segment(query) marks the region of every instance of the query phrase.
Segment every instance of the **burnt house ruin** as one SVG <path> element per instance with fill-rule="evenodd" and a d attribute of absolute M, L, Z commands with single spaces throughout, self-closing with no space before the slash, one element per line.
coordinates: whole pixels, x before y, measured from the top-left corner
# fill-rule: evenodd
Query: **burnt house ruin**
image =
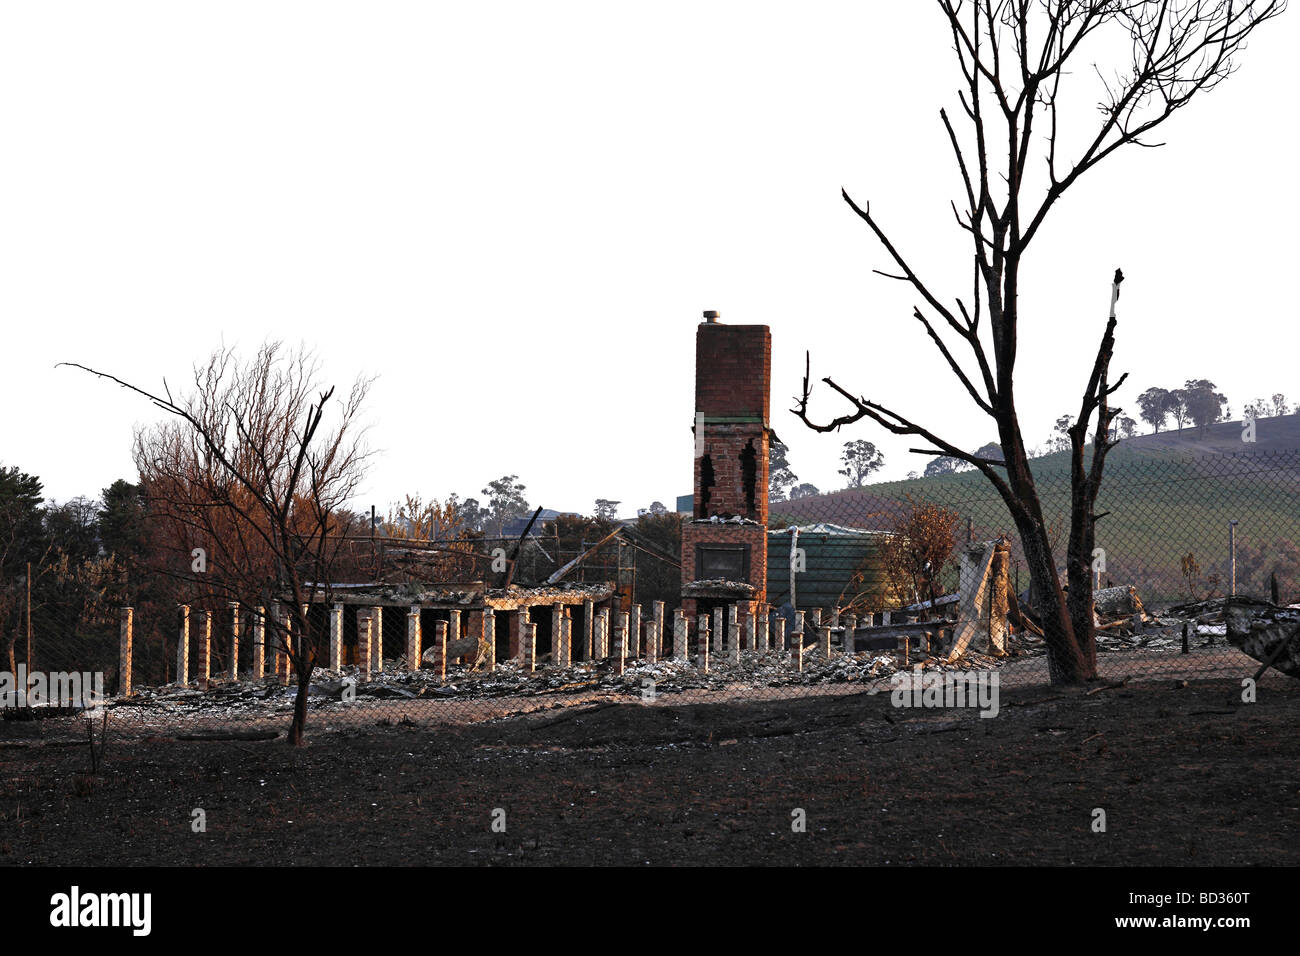
<path fill-rule="evenodd" d="M 770 422 L 771 337 L 769 327 L 761 325 L 727 325 L 719 322 L 717 312 L 707 312 L 696 333 L 694 490 L 692 515 L 682 529 L 682 607 L 690 621 L 721 606 L 740 604 L 744 613 L 755 613 L 766 604 L 769 450 L 773 437 Z"/>

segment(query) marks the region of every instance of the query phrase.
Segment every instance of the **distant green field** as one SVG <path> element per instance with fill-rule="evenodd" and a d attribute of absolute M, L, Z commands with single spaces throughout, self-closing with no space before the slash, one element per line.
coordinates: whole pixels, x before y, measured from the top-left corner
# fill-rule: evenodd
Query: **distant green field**
<path fill-rule="evenodd" d="M 1259 443 L 1242 444 L 1240 423 L 1224 423 L 1210 428 L 1203 442 L 1192 431 L 1139 437 L 1120 444 L 1109 454 L 1097 511 L 1110 512 L 1098 522 L 1098 546 L 1106 549 L 1106 579 L 1137 586 L 1147 602 L 1171 602 L 1227 590 L 1229 521 L 1237 520 L 1237 592 L 1267 597 L 1270 573 L 1277 573 L 1283 600 L 1300 601 L 1300 429 L 1295 416 L 1259 421 Z M 1017 543 L 1008 512 L 988 481 L 975 470 L 955 474 L 876 484 L 862 489 L 874 498 L 902 503 L 907 497 L 942 504 L 973 520 L 976 537 L 985 539 L 1005 530 Z M 1059 522 L 1058 561 L 1063 562 L 1069 505 L 1069 455 L 1063 452 L 1033 460 L 1032 465 L 1048 525 Z M 1190 553 L 1202 571 L 1190 587 L 1182 574 L 1181 559 Z M 1210 582 L 1210 575 L 1219 575 L 1217 587 Z M 840 496 L 826 496 L 828 504 Z"/>

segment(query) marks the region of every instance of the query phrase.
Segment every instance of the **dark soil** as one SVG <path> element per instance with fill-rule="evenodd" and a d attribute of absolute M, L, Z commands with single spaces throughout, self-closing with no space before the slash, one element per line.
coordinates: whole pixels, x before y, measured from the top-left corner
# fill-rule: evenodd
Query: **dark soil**
<path fill-rule="evenodd" d="M 1100 689 L 1002 688 L 1000 716 L 982 720 L 976 710 L 895 709 L 887 693 L 739 704 L 599 703 L 462 726 L 374 725 L 315 732 L 300 750 L 283 741 L 185 741 L 164 737 L 129 740 L 110 736 L 99 773 L 91 774 L 88 746 L 41 736 L 15 740 L 11 723 L 0 734 L 0 863 L 73 865 L 732 864 L 1283 864 L 1300 862 L 1300 682 L 1261 686 L 1259 703 L 1242 704 L 1238 681 L 1153 681 Z M 1106 832 L 1093 832 L 1094 808 L 1106 810 Z M 806 813 L 806 832 L 791 831 L 794 811 Z M 197 808 L 205 812 L 206 832 L 192 832 Z M 491 829 L 497 809 L 505 811 L 505 833 Z"/>

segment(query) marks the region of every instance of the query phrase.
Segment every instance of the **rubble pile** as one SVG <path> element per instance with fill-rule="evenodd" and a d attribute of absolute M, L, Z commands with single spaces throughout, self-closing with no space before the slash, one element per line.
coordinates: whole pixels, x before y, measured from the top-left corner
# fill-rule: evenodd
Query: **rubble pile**
<path fill-rule="evenodd" d="M 474 701 L 508 697 L 587 692 L 614 696 L 641 697 L 652 683 L 656 696 L 690 691 L 728 691 L 743 699 L 746 689 L 883 682 L 899 670 L 917 666 L 942 670 L 998 667 L 1006 661 L 971 653 L 953 665 L 933 657 L 904 664 L 900 653 L 862 651 L 850 656 L 837 652 L 827 659 L 816 646 L 804 648 L 802 671 L 795 667 L 788 652 L 743 653 L 738 664 L 723 656 L 711 657 L 707 672 L 691 660 L 628 661 L 621 675 L 613 660 L 576 663 L 568 667 L 540 666 L 531 674 L 517 661 L 503 661 L 492 673 L 449 664 L 446 681 L 439 681 L 433 669 L 407 670 L 400 659 L 386 662 L 384 671 L 372 673 L 369 680 L 360 680 L 355 666 L 337 672 L 317 669 L 310 686 L 309 710 L 326 714 L 347 708 L 388 701 Z M 207 690 L 175 685 L 139 689 L 132 697 L 112 700 L 106 706 L 124 717 L 135 716 L 145 722 L 188 719 L 233 720 L 291 714 L 297 691 L 296 685 L 283 686 L 269 678 L 258 681 L 211 681 Z"/>

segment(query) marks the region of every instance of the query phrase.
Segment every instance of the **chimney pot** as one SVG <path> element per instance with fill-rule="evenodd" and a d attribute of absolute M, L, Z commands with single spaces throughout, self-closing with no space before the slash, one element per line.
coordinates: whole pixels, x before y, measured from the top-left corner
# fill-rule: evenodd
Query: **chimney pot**
<path fill-rule="evenodd" d="M 709 323 L 717 323 L 719 318 L 719 311 L 707 310 L 703 312 L 704 319 Z"/>

